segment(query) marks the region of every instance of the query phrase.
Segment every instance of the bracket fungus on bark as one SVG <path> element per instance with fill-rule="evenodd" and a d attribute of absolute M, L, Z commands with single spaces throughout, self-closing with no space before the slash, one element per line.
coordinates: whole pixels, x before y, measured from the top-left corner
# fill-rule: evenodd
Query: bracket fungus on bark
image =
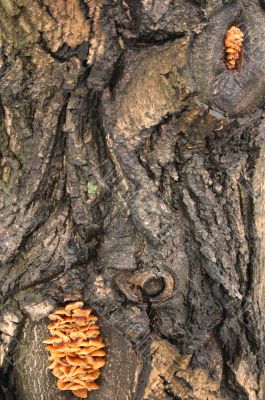
<path fill-rule="evenodd" d="M 222 7 L 219 11 L 215 13 L 201 33 L 195 36 L 191 44 L 191 63 L 193 71 L 193 77 L 197 91 L 204 102 L 226 115 L 231 116 L 241 116 L 250 111 L 260 104 L 263 100 L 265 87 L 265 65 L 264 61 L 265 47 L 265 43 L 263 38 L 265 33 L 265 14 L 258 0 L 252 0 L 246 8 L 241 1 L 227 4 Z M 229 69 L 227 66 L 227 60 L 224 49 L 224 38 L 226 33 L 232 25 L 238 27 L 244 34 L 244 53 L 240 61 L 240 68 Z"/>
<path fill-rule="evenodd" d="M 52 321 L 48 326 L 52 336 L 42 341 L 48 345 L 45 349 L 50 351 L 50 355 L 49 360 L 53 361 L 49 367 L 52 371 L 53 375 L 58 378 L 57 387 L 60 390 L 71 390 L 76 397 L 87 398 L 89 390 L 98 390 L 99 386 L 95 381 L 100 377 L 100 370 L 105 364 L 105 358 L 106 353 L 103 349 L 105 345 L 100 335 L 100 331 L 96 322 L 98 318 L 91 314 L 92 308 L 83 308 L 83 302 L 74 302 L 68 304 L 64 307 L 58 308 L 54 313 L 49 315 L 49 319 Z"/>
<path fill-rule="evenodd" d="M 232 26 L 227 32 L 225 38 L 226 58 L 226 62 L 227 68 L 232 70 L 237 68 L 241 57 L 242 57 L 242 46 L 244 38 L 244 34 L 243 33 L 238 27 L 234 26 Z"/>

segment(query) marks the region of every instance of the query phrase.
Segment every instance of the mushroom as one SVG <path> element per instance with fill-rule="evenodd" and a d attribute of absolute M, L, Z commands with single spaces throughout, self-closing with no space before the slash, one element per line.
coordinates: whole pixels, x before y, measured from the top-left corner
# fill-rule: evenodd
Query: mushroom
<path fill-rule="evenodd" d="M 98 378 L 100 374 L 101 373 L 97 370 L 94 370 L 96 371 L 87 374 L 84 378 L 84 380 L 94 381 L 94 380 L 98 379 Z"/>
<path fill-rule="evenodd" d="M 99 385 L 94 382 L 88 382 L 86 385 L 87 389 L 90 390 L 95 390 L 99 389 Z"/>
<path fill-rule="evenodd" d="M 93 366 L 95 369 L 99 369 L 103 367 L 103 365 L 104 367 L 106 363 L 105 360 L 100 357 L 94 357 L 94 362 Z"/>
<path fill-rule="evenodd" d="M 69 335 L 72 340 L 82 339 L 86 339 L 86 334 L 82 332 L 71 332 L 73 333 L 69 333 L 71 334 Z"/>
<path fill-rule="evenodd" d="M 52 321 L 61 321 L 64 319 L 59 315 L 55 314 L 51 314 L 47 317 Z"/>
<path fill-rule="evenodd" d="M 90 339 L 89 341 L 89 345 L 93 346 L 99 348 L 97 349 L 105 347 L 105 344 L 99 340 L 94 339 Z"/>
<path fill-rule="evenodd" d="M 99 357 L 99 356 L 101 357 L 106 356 L 106 352 L 104 350 L 98 349 L 100 350 L 96 350 L 91 353 L 91 356 L 95 356 Z"/>
<path fill-rule="evenodd" d="M 91 314 L 92 310 L 91 308 L 87 309 L 85 309 L 77 308 L 73 310 L 73 315 L 76 316 L 82 316 L 86 317 Z"/>
<path fill-rule="evenodd" d="M 76 365 L 82 367 L 86 367 L 87 365 L 87 364 L 86 360 L 82 359 L 78 357 L 71 357 L 67 355 L 66 358 L 69 365 Z"/>
<path fill-rule="evenodd" d="M 71 339 L 69 337 L 59 330 L 54 330 L 54 334 L 58 336 L 65 342 L 70 342 Z"/>
<path fill-rule="evenodd" d="M 48 338 L 43 341 L 43 343 L 49 344 L 58 343 L 59 343 L 63 340 L 59 337 L 57 336 L 53 336 L 49 338 Z"/>
<path fill-rule="evenodd" d="M 239 60 L 240 60 L 241 52 L 244 39 L 244 35 L 240 28 L 236 26 L 231 26 L 229 30 L 227 32 L 225 38 L 226 60 L 226 64 L 227 68 L 231 70 L 236 68 Z"/>
<path fill-rule="evenodd" d="M 58 327 L 60 323 L 60 322 L 61 321 L 58 320 L 54 321 L 48 325 L 48 329 L 51 330 L 52 330 Z"/>
<path fill-rule="evenodd" d="M 76 324 L 80 325 L 84 326 L 82 325 L 87 325 L 87 318 L 82 316 L 83 317 L 77 317 L 73 316 L 73 320 Z"/>
<path fill-rule="evenodd" d="M 85 347 L 80 349 L 79 349 L 77 353 L 76 354 L 85 356 L 90 354 L 93 353 L 93 349 L 91 352 L 91 349 L 89 347 Z"/>
<path fill-rule="evenodd" d="M 90 339 L 98 337 L 99 333 L 100 333 L 99 330 L 94 330 L 90 329 L 86 331 L 85 332 L 86 338 Z"/>
<path fill-rule="evenodd" d="M 72 376 L 74 376 L 82 374 L 86 374 L 86 371 L 88 370 L 85 370 L 79 367 L 75 367 L 75 370 L 69 374 Z"/>
<path fill-rule="evenodd" d="M 102 350 L 105 345 L 100 335 L 100 331 L 96 322 L 98 318 L 92 314 L 92 308 L 83 308 L 83 302 L 68 303 L 65 307 L 61 307 L 48 316 L 51 322 L 48 326 L 52 336 L 42 342 L 48 345 L 44 348 L 50 352 L 49 360 L 53 362 L 48 368 L 52 370 L 53 375 L 58 378 L 57 387 L 60 390 L 71 390 L 75 396 L 82 398 L 86 398 L 89 391 L 99 389 L 99 385 L 95 381 L 100 377 L 100 370 L 105 364 L 106 351 Z"/>
<path fill-rule="evenodd" d="M 78 397 L 83 398 L 87 398 L 88 393 L 87 389 L 81 389 L 77 390 L 72 390 L 73 394 Z"/>
<path fill-rule="evenodd" d="M 83 302 L 72 302 L 74 303 L 69 303 L 69 304 L 65 306 L 65 311 L 68 312 L 69 312 L 73 310 L 78 308 L 82 308 L 84 304 Z"/>

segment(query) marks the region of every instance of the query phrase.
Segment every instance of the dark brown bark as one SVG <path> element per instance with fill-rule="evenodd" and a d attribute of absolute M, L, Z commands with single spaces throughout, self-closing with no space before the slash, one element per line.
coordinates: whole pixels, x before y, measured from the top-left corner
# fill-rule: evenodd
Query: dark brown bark
<path fill-rule="evenodd" d="M 70 392 L 59 392 L 50 373 L 42 340 L 47 334 L 47 315 L 56 307 L 68 301 L 81 299 L 98 313 L 108 352 L 107 366 L 103 370 L 100 390 L 90 395 L 90 399 L 111 400 L 264 400 L 264 199 L 265 153 L 263 100 L 265 92 L 265 14 L 263 1 L 179 0 L 0 0 L 0 272 L 1 304 L 0 331 L 1 400 L 35 400 L 74 399 Z M 237 71 L 229 71 L 225 65 L 223 38 L 231 24 L 239 25 L 245 34 L 242 63 Z"/>

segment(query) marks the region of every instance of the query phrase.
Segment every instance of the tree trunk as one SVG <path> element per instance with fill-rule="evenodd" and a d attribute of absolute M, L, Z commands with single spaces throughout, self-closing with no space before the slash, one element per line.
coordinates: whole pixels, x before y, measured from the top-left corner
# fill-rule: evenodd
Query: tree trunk
<path fill-rule="evenodd" d="M 57 391 L 42 342 L 47 335 L 47 316 L 54 308 L 80 298 L 99 315 L 102 334 L 107 344 L 107 364 L 102 373 L 99 391 L 90 393 L 90 400 L 264 400 L 265 252 L 264 220 L 265 206 L 265 115 L 262 109 L 265 90 L 265 2 L 256 0 L 178 0 L 0 0 L 0 272 L 1 304 L 0 330 L 1 400 L 70 400 L 75 398 L 69 391 Z M 231 24 L 239 27 L 245 33 L 241 61 L 237 69 L 229 70 L 225 63 L 224 37 Z"/>

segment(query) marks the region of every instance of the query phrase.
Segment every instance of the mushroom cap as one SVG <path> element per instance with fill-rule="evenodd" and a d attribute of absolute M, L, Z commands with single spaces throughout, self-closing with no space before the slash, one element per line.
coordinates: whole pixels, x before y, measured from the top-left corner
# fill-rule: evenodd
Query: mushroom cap
<path fill-rule="evenodd" d="M 88 321 L 88 318 L 84 316 L 73 316 L 73 321 L 78 325 L 83 325 L 81 326 L 87 325 Z"/>
<path fill-rule="evenodd" d="M 70 347 L 80 347 L 81 343 L 82 343 L 83 339 L 77 339 L 79 340 L 74 340 L 67 345 Z"/>
<path fill-rule="evenodd" d="M 87 364 L 88 365 L 92 367 L 93 367 L 94 363 L 94 358 L 89 355 L 86 355 L 85 359 Z"/>
<path fill-rule="evenodd" d="M 54 359 L 56 360 L 53 360 L 52 364 L 49 366 L 48 367 L 49 369 L 53 369 L 57 366 L 60 365 L 58 361 L 58 359 Z"/>
<path fill-rule="evenodd" d="M 83 374 L 85 375 L 86 373 L 87 372 L 83 369 L 77 366 L 76 366 L 74 371 L 70 373 L 72 374 L 69 375 L 74 376 L 78 375 Z"/>
<path fill-rule="evenodd" d="M 61 307 L 57 309 L 54 313 L 56 315 L 70 315 L 68 316 L 72 315 L 67 311 L 66 307 Z"/>
<path fill-rule="evenodd" d="M 51 356 L 50 360 L 51 359 L 60 358 L 64 358 L 66 355 L 66 353 L 62 352 L 57 352 L 53 350 L 50 350 Z"/>
<path fill-rule="evenodd" d="M 80 356 L 84 355 L 83 356 L 91 354 L 91 349 L 89 347 L 85 347 L 80 349 L 75 353 L 78 355 L 82 355 Z"/>
<path fill-rule="evenodd" d="M 85 375 L 84 380 L 89 381 L 93 381 L 97 379 L 98 379 L 99 375 L 100 377 L 100 372 L 97 370 L 93 371 L 95 372 L 88 373 Z"/>
<path fill-rule="evenodd" d="M 65 317 L 61 319 L 60 325 L 67 323 L 71 323 L 72 321 L 72 317 L 70 316 L 65 316 Z"/>
<path fill-rule="evenodd" d="M 48 338 L 43 341 L 43 343 L 47 344 L 60 343 L 61 343 L 62 339 L 60 337 L 56 336 L 52 336 Z"/>
<path fill-rule="evenodd" d="M 65 375 L 69 375 L 71 371 L 71 367 L 63 365 L 62 364 L 59 368 L 61 372 Z"/>
<path fill-rule="evenodd" d="M 55 367 L 53 370 L 53 375 L 58 378 L 61 379 L 59 378 L 63 378 L 64 375 L 63 374 L 58 367 Z"/>
<path fill-rule="evenodd" d="M 71 386 L 71 382 L 67 381 L 69 382 L 65 382 L 61 380 L 58 380 L 57 383 L 57 388 L 61 390 L 69 390 L 70 386 Z"/>
<path fill-rule="evenodd" d="M 51 320 L 54 321 L 59 321 L 63 319 L 60 315 L 55 314 L 51 314 L 47 317 Z"/>
<path fill-rule="evenodd" d="M 69 313 L 70 312 L 74 310 L 74 309 L 81 308 L 85 305 L 84 304 L 83 302 L 72 302 L 74 303 L 70 303 L 65 306 L 65 311 Z"/>
<path fill-rule="evenodd" d="M 104 367 L 106 363 L 105 359 L 104 359 L 100 357 L 94 357 L 94 363 L 93 365 L 95 369 L 99 369 L 103 367 L 103 365 Z"/>
<path fill-rule="evenodd" d="M 106 351 L 101 349 L 100 349 L 93 351 L 91 354 L 91 356 L 95 356 L 100 357 L 106 356 Z"/>
<path fill-rule="evenodd" d="M 88 390 L 95 390 L 99 389 L 99 385 L 94 382 L 87 382 L 86 387 Z"/>
<path fill-rule="evenodd" d="M 91 314 L 92 310 L 92 308 L 85 309 L 79 308 L 77 308 L 73 310 L 73 315 L 76 316 L 82 316 L 86 317 Z"/>
<path fill-rule="evenodd" d="M 76 383 L 71 383 L 70 387 L 69 385 L 69 390 L 77 390 L 82 389 L 87 387 L 85 385 L 82 381 L 82 384 Z"/>
<path fill-rule="evenodd" d="M 57 320 L 55 321 L 54 321 L 48 325 L 48 329 L 51 330 L 52 330 L 58 327 L 60 322 L 61 321 Z"/>
<path fill-rule="evenodd" d="M 100 332 L 99 330 L 94 330 L 90 329 L 84 332 L 86 332 L 86 338 L 90 339 L 98 337 L 98 336 Z"/>
<path fill-rule="evenodd" d="M 74 365 L 86 367 L 87 364 L 85 360 L 80 358 L 81 357 L 71 357 L 67 355 L 66 358 L 69 364 L 70 365 Z"/>
<path fill-rule="evenodd" d="M 70 333 L 70 337 L 72 340 L 81 339 L 86 339 L 86 334 L 84 332 L 80 332 L 76 331 L 78 332 L 72 332 Z"/>
<path fill-rule="evenodd" d="M 87 389 L 80 389 L 78 390 L 72 390 L 73 394 L 78 397 L 83 398 L 87 398 L 88 394 L 88 393 Z"/>
<path fill-rule="evenodd" d="M 98 330 L 99 329 L 98 325 L 94 324 L 93 325 L 93 321 L 90 321 L 88 328 L 88 330 L 96 330 L 94 329 Z"/>
<path fill-rule="evenodd" d="M 102 341 L 95 339 L 90 339 L 89 342 L 90 345 L 98 348 L 102 348 L 106 346 L 105 345 Z"/>
<path fill-rule="evenodd" d="M 58 336 L 64 341 L 62 342 L 66 342 L 66 343 L 71 341 L 71 339 L 66 335 L 64 333 L 57 329 L 57 330 L 52 331 L 54 332 L 54 335 Z"/>

